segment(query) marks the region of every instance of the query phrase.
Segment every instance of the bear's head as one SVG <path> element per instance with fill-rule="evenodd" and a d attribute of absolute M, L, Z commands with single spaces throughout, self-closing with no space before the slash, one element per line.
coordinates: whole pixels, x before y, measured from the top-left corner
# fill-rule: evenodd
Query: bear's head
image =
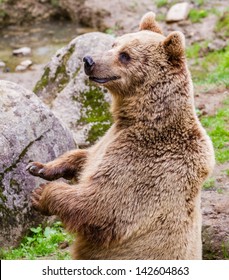
<path fill-rule="evenodd" d="M 131 33 L 117 38 L 109 51 L 91 56 L 84 57 L 85 67 L 85 71 L 91 80 L 106 87 L 111 92 L 113 99 L 111 111 L 115 120 L 120 120 L 128 125 L 137 121 L 143 122 L 158 129 L 165 129 L 165 127 L 173 125 L 177 120 L 184 121 L 192 119 L 195 113 L 194 108 L 191 78 L 187 66 L 185 56 L 185 44 L 184 35 L 180 32 L 172 32 L 166 38 L 163 34 L 155 19 L 154 13 L 150 12 L 145 14 L 140 22 L 140 30 L 135 33 Z"/>
<path fill-rule="evenodd" d="M 167 74 L 173 72 L 180 72 L 184 66 L 184 35 L 180 32 L 173 32 L 167 37 L 163 36 L 160 28 L 155 20 L 155 14 L 149 11 L 142 19 L 140 23 L 140 31 L 135 33 L 127 34 L 117 38 L 110 50 L 104 53 L 91 56 L 84 57 L 85 68 L 85 72 L 91 80 L 99 84 L 102 84 L 109 89 L 111 93 L 125 96 L 130 95 L 135 93 L 137 89 L 147 83 L 152 86 L 159 81 L 164 80 Z"/>

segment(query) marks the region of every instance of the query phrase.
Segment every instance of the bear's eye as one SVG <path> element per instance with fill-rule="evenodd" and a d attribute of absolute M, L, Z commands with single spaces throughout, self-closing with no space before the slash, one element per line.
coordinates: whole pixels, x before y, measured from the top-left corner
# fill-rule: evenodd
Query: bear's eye
<path fill-rule="evenodd" d="M 129 54 L 125 52 L 121 52 L 119 55 L 119 59 L 122 63 L 126 63 L 130 61 L 131 58 L 130 58 Z"/>

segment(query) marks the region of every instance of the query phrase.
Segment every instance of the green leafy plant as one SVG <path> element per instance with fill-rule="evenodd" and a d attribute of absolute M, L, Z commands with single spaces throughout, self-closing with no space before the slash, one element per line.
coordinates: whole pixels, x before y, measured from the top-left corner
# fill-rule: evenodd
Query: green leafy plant
<path fill-rule="evenodd" d="M 8 250 L 1 250 L 0 255 L 1 259 L 36 259 L 42 257 L 48 256 L 52 254 L 56 254 L 56 259 L 69 259 L 70 257 L 68 252 L 62 252 L 58 249 L 59 243 L 66 241 L 70 243 L 74 239 L 70 235 L 65 232 L 60 222 L 56 222 L 50 227 L 48 226 L 43 229 L 41 225 L 35 228 L 31 228 L 29 235 L 24 237 L 19 247 L 14 249 Z"/>

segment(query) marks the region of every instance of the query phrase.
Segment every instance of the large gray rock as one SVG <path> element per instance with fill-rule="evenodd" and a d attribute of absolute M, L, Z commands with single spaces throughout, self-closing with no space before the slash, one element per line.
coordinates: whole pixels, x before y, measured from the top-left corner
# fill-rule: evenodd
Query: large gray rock
<path fill-rule="evenodd" d="M 92 143 L 102 136 L 109 127 L 111 122 L 109 110 L 109 100 L 110 96 L 105 90 L 90 83 L 83 69 L 83 57 L 88 54 L 92 54 L 95 52 L 103 52 L 111 47 L 114 40 L 113 36 L 97 32 L 93 32 L 78 37 L 71 41 L 68 45 L 57 52 L 45 68 L 43 75 L 35 87 L 34 91 L 51 109 L 57 117 L 63 120 L 68 127 L 74 134 L 74 138 L 78 145 L 84 146 Z"/>
<path fill-rule="evenodd" d="M 16 246 L 23 235 L 30 227 L 42 222 L 44 218 L 31 208 L 30 198 L 30 194 L 34 187 L 43 182 L 43 180 L 32 176 L 26 171 L 26 166 L 29 161 L 37 161 L 46 162 L 51 160 L 68 150 L 76 147 L 72 135 L 68 130 L 39 99 L 35 94 L 21 87 L 14 83 L 6 81 L 0 81 L 0 177 L 0 247 Z"/>

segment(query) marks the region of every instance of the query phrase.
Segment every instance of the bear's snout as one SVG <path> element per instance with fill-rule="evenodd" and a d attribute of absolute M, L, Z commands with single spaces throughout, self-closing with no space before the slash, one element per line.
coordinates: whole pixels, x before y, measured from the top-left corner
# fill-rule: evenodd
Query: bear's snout
<path fill-rule="evenodd" d="M 83 59 L 84 65 L 84 69 L 86 74 L 90 76 L 92 73 L 95 63 L 92 58 L 91 56 L 85 56 Z"/>

